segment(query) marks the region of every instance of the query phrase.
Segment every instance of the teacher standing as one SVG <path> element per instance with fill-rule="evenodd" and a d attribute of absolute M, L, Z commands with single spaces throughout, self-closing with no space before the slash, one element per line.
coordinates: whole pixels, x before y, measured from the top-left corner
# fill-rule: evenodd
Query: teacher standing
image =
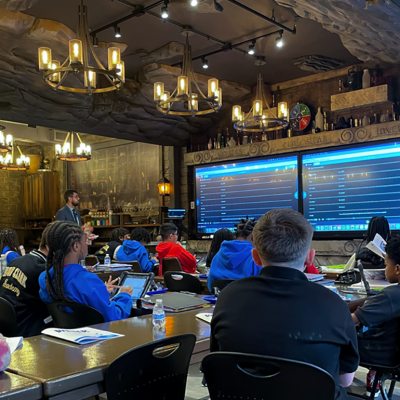
<path fill-rule="evenodd" d="M 56 221 L 70 221 L 76 223 L 81 226 L 82 225 L 79 211 L 76 208 L 79 204 L 80 199 L 76 190 L 72 189 L 67 189 L 64 193 L 64 197 L 66 204 L 64 207 L 57 211 L 55 218 Z"/>

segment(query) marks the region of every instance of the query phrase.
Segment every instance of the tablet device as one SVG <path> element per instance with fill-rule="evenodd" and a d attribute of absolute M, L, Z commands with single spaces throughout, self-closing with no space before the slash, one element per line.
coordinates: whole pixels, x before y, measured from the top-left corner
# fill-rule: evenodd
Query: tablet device
<path fill-rule="evenodd" d="M 132 300 L 135 301 L 140 298 L 144 296 L 148 290 L 154 278 L 154 273 L 151 272 L 149 273 L 124 272 L 122 272 L 118 286 L 130 286 L 133 290 L 132 296 Z M 117 295 L 120 291 L 120 288 L 117 293 Z"/>

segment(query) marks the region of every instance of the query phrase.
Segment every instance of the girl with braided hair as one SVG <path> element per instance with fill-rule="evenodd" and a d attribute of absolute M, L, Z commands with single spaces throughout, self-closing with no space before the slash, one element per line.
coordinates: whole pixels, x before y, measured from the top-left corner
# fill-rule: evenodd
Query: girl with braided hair
<path fill-rule="evenodd" d="M 237 225 L 235 233 L 236 239 L 229 241 L 225 241 L 222 243 L 219 251 L 212 260 L 207 285 L 211 292 L 211 288 L 212 282 L 217 279 L 238 279 L 254 275 L 258 276 L 262 267 L 258 266 L 254 261 L 252 257 L 253 244 L 252 237 L 253 228 L 256 224 L 255 220 L 247 217 L 245 219 L 241 219 Z"/>
<path fill-rule="evenodd" d="M 6 256 L 7 265 L 14 259 L 21 256 L 20 248 L 17 231 L 5 228 L 0 231 L 0 244 L 1 254 Z"/>
<path fill-rule="evenodd" d="M 129 317 L 132 309 L 132 287 L 122 287 L 119 294 L 110 301 L 108 289 L 119 288 L 115 286 L 108 286 L 99 279 L 95 274 L 91 273 L 81 266 L 78 262 L 87 256 L 86 238 L 81 226 L 68 221 L 58 221 L 49 229 L 47 240 L 49 249 L 48 253 L 46 269 L 39 277 L 40 297 L 46 303 L 57 301 L 74 302 L 89 305 L 102 313 L 106 322 L 122 319 Z"/>

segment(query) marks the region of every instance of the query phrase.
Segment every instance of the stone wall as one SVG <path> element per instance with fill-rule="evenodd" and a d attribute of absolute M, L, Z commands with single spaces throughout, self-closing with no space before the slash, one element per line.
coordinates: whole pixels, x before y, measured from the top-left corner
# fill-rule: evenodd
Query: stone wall
<path fill-rule="evenodd" d="M 14 229 L 23 226 L 22 211 L 21 213 L 23 200 L 22 189 L 22 184 L 23 178 L 26 174 L 26 172 L 20 171 L 0 171 L 0 185 L 2 189 L 0 196 L 0 228 L 12 228 Z"/>

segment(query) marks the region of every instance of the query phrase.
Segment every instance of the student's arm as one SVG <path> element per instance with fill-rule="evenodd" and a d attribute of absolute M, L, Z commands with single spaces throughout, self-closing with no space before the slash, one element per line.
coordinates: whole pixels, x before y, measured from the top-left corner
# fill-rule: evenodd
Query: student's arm
<path fill-rule="evenodd" d="M 6 260 L 7 264 L 8 264 L 13 260 L 21 256 L 16 252 L 12 251 L 10 251 L 6 253 Z"/>
<path fill-rule="evenodd" d="M 388 321 L 394 318 L 392 306 L 389 298 L 384 289 L 377 295 L 367 300 L 362 307 L 358 308 L 354 313 L 353 319 L 354 323 L 361 323 L 363 326 L 368 327 L 375 325 L 379 325 Z"/>
<path fill-rule="evenodd" d="M 141 246 L 140 251 L 138 257 L 141 268 L 144 273 L 151 272 L 153 271 L 154 267 L 154 266 L 157 262 L 158 261 L 151 259 L 150 261 L 148 258 L 148 254 L 145 248 Z"/>
<path fill-rule="evenodd" d="M 182 267 L 183 271 L 188 272 L 186 273 L 191 273 L 195 274 L 196 272 L 197 259 L 188 251 L 182 248 L 182 251 L 180 256 L 180 260 Z"/>
<path fill-rule="evenodd" d="M 343 387 L 349 387 L 353 381 L 355 373 L 356 372 L 350 373 L 345 373 L 340 371 L 339 374 L 339 385 Z"/>

